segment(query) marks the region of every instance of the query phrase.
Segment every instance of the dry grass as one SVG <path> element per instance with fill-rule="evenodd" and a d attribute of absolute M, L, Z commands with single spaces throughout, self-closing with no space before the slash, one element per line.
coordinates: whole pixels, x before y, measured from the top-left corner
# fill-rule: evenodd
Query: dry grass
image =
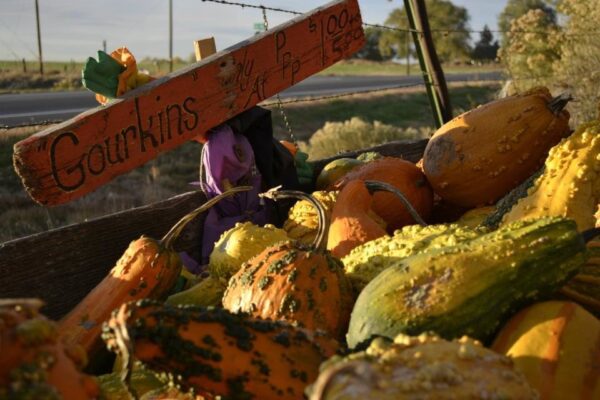
<path fill-rule="evenodd" d="M 16 238 L 40 232 L 161 200 L 191 190 L 189 182 L 197 180 L 200 149 L 200 145 L 194 142 L 187 143 L 177 149 L 162 155 L 146 165 L 119 177 L 95 192 L 68 204 L 52 208 L 45 208 L 34 203 L 26 194 L 12 167 L 12 147 L 15 142 L 40 129 L 34 128 L 21 128 L 9 130 L 0 130 L 0 243 Z M 345 121 L 358 116 L 367 123 L 372 124 L 376 121 L 393 126 L 401 132 L 413 126 L 416 130 L 432 126 L 432 118 L 427 99 L 422 90 L 403 90 L 338 99 L 334 100 L 295 104 L 286 106 L 286 111 L 294 127 L 294 134 L 301 140 L 306 140 L 328 122 Z M 487 101 L 497 93 L 497 85 L 487 86 L 454 88 L 451 92 L 456 113 Z M 281 116 L 275 109 L 273 113 L 274 129 L 277 137 L 281 139 L 287 136 Z M 389 140 L 384 137 L 378 140 Z"/>

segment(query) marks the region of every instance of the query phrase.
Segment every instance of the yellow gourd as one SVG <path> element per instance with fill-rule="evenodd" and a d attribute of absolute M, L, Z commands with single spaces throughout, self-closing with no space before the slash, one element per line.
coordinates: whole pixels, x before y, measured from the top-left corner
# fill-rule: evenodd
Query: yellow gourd
<path fill-rule="evenodd" d="M 545 170 L 528 191 L 527 196 L 519 200 L 503 218 L 502 225 L 521 219 L 545 216 L 561 216 L 575 220 L 580 231 L 593 228 L 596 221 L 594 216 L 600 199 L 600 181 L 599 177 L 600 165 L 600 120 L 581 125 L 570 137 L 564 139 L 557 145 L 551 149 L 545 164 Z"/>
<path fill-rule="evenodd" d="M 284 242 L 289 240 L 286 232 L 272 225 L 258 226 L 250 222 L 238 223 L 232 228 L 223 233 L 216 243 L 210 256 L 208 269 L 212 277 L 228 279 L 239 270 L 243 263 L 261 252 L 266 248 L 280 242 Z"/>

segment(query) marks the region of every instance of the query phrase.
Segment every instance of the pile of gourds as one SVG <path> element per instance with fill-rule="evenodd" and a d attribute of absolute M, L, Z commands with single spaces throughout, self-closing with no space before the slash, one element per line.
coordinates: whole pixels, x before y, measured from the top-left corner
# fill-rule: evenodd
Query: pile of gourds
<path fill-rule="evenodd" d="M 318 193 L 271 191 L 264 194 L 269 199 L 298 198 L 282 228 L 241 223 L 223 234 L 215 245 L 206 274 L 198 278 L 187 275 L 170 244 L 182 227 L 181 223 L 160 242 L 144 237 L 133 242 L 106 279 L 56 325 L 38 315 L 39 303 L 0 302 L 0 398 L 212 399 L 219 396 L 230 399 L 441 399 L 460 398 L 505 399 L 600 399 L 600 248 L 595 214 L 600 202 L 600 121 L 593 121 L 569 130 L 568 96 L 553 97 L 543 88 L 492 102 L 458 116 L 439 129 L 430 140 L 419 164 L 391 157 L 338 160 L 325 167 L 317 180 Z M 117 355 L 113 372 L 95 379 L 81 372 L 89 358 L 88 371 L 107 350 Z M 185 276 L 186 288 L 174 294 L 172 287 Z M 221 199 L 215 198 L 196 211 L 195 216 Z M 233 195 L 245 188 L 236 188 L 220 197 Z M 74 385 L 64 385 L 60 373 Z"/>

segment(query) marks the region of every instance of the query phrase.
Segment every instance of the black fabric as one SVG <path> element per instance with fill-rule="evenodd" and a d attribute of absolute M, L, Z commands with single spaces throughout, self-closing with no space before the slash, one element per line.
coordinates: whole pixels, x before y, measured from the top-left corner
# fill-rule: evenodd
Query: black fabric
<path fill-rule="evenodd" d="M 246 136 L 251 145 L 254 152 L 256 165 L 262 176 L 263 191 L 281 185 L 283 189 L 292 190 L 302 190 L 297 174 L 293 156 L 273 135 L 272 119 L 270 110 L 256 106 L 241 113 L 226 122 L 234 132 L 242 134 Z M 278 202 L 275 213 L 272 218 L 274 225 L 281 225 L 287 216 L 287 211 L 293 202 Z"/>

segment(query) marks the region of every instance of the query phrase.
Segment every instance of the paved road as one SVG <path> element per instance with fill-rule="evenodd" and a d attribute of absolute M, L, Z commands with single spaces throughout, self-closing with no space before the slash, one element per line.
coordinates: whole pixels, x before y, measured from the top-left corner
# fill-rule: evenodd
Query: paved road
<path fill-rule="evenodd" d="M 42 92 L 19 94 L 10 94 L 0 95 L 0 125 L 6 125 L 10 126 L 52 120 L 61 120 L 69 118 L 90 108 L 96 107 L 97 104 L 92 93 L 88 91 L 71 91 L 67 92 Z M 348 77 L 326 76 L 313 76 L 281 93 L 282 98 L 318 96 L 370 90 L 418 83 L 422 81 L 421 76 L 416 75 L 412 76 L 356 76 Z M 479 80 L 500 80 L 502 75 L 498 72 L 488 72 L 490 73 L 448 74 L 446 77 L 449 82 L 456 81 Z"/>

